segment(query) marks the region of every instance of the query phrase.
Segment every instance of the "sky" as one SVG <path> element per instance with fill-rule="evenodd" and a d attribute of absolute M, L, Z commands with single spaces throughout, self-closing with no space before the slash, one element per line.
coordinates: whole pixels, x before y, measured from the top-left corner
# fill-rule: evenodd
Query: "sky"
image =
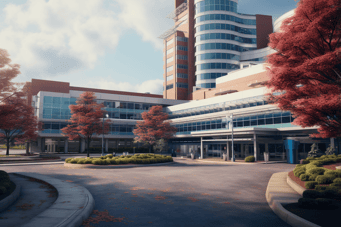
<path fill-rule="evenodd" d="M 0 49 L 5 49 L 9 54 L 13 64 L 19 64 L 21 73 L 12 81 L 17 82 L 31 81 L 32 78 L 65 82 L 69 82 L 71 86 L 137 92 L 149 92 L 153 94 L 162 94 L 163 72 L 163 41 L 158 37 L 174 25 L 173 20 L 165 17 L 174 10 L 174 0 L 0 0 Z M 256 14 L 271 15 L 274 21 L 283 14 L 297 7 L 297 0 L 239 0 L 238 7 L 238 12 L 248 14 Z"/>

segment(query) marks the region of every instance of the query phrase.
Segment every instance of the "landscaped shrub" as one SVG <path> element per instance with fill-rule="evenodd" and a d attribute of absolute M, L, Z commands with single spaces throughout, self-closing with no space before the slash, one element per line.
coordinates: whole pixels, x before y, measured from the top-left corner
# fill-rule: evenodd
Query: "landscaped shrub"
<path fill-rule="evenodd" d="M 332 183 L 335 178 L 334 176 L 334 178 L 330 176 L 320 175 L 316 177 L 316 181 L 320 184 L 328 184 Z"/>
<path fill-rule="evenodd" d="M 327 186 L 317 185 L 315 186 L 315 190 L 319 191 L 323 191 L 326 190 Z"/>
<path fill-rule="evenodd" d="M 332 199 L 324 198 L 318 198 L 316 199 L 317 205 L 320 208 L 327 208 L 331 207 L 334 203 Z"/>
<path fill-rule="evenodd" d="M 150 163 L 149 159 L 144 159 L 143 162 L 143 164 L 150 164 Z"/>
<path fill-rule="evenodd" d="M 111 163 L 111 159 L 107 159 L 105 160 L 104 161 L 105 166 L 106 165 L 110 165 Z M 103 162 L 103 161 L 102 160 L 102 162 Z"/>
<path fill-rule="evenodd" d="M 84 162 L 84 164 L 92 164 L 92 160 L 90 159 L 86 159 Z"/>
<path fill-rule="evenodd" d="M 10 179 L 8 173 L 4 171 L 0 170 L 0 182 L 10 182 Z"/>
<path fill-rule="evenodd" d="M 326 171 L 325 171 L 324 175 L 328 176 L 332 176 L 335 178 L 333 179 L 341 177 L 341 172 L 336 170 L 328 170 Z"/>
<path fill-rule="evenodd" d="M 312 198 L 310 199 L 321 198 L 323 196 L 322 192 L 314 190 L 305 190 L 302 195 L 304 199 L 305 198 Z M 316 188 L 318 185 L 315 186 L 315 187 Z"/>
<path fill-rule="evenodd" d="M 310 175 L 308 174 L 301 174 L 299 178 L 303 181 L 309 181 L 309 179 Z"/>
<path fill-rule="evenodd" d="M 92 159 L 92 164 L 97 165 L 101 165 L 101 160 L 99 159 L 94 159 L 93 161 Z"/>
<path fill-rule="evenodd" d="M 314 189 L 317 184 L 318 186 L 318 182 L 314 181 L 308 181 L 306 182 L 305 183 L 305 187 L 308 189 Z"/>
<path fill-rule="evenodd" d="M 324 165 L 335 163 L 336 163 L 336 160 L 332 158 L 326 158 L 322 160 L 320 161 L 322 161 Z"/>
<path fill-rule="evenodd" d="M 5 194 L 7 191 L 6 187 L 2 186 L 0 186 L 0 195 Z"/>
<path fill-rule="evenodd" d="M 76 164 L 77 164 L 78 160 L 74 159 L 73 159 L 69 161 L 69 163 Z"/>
<path fill-rule="evenodd" d="M 316 177 L 320 175 L 317 174 L 311 174 L 309 178 L 309 181 L 316 181 Z"/>
<path fill-rule="evenodd" d="M 85 160 L 79 160 L 78 159 L 77 164 L 85 164 Z"/>
<path fill-rule="evenodd" d="M 245 162 L 254 162 L 255 161 L 255 157 L 253 156 L 249 156 L 245 158 Z"/>
<path fill-rule="evenodd" d="M 333 183 L 341 184 L 341 178 L 335 178 L 333 181 Z"/>
<path fill-rule="evenodd" d="M 300 177 L 300 175 L 307 173 L 303 170 L 299 170 L 299 171 L 294 172 L 294 174 L 296 177 Z"/>
<path fill-rule="evenodd" d="M 307 173 L 310 174 L 314 174 L 323 175 L 326 170 L 326 169 L 321 167 L 318 167 L 314 168 L 307 170 Z"/>
<path fill-rule="evenodd" d="M 336 189 L 337 190 L 333 189 L 335 190 L 329 189 L 327 189 L 322 192 L 323 196 L 321 198 L 337 199 L 340 198 L 339 193 L 338 195 L 338 190 Z"/>
<path fill-rule="evenodd" d="M 113 155 L 112 154 L 108 154 L 107 156 L 106 154 L 106 157 L 113 158 Z"/>
<path fill-rule="evenodd" d="M 300 198 L 298 201 L 298 206 L 301 208 L 310 208 L 317 207 L 317 201 L 315 199 L 311 198 Z"/>
<path fill-rule="evenodd" d="M 69 158 L 65 159 L 65 162 L 68 163 L 72 160 L 72 158 Z"/>
<path fill-rule="evenodd" d="M 339 187 L 337 188 L 341 189 L 341 183 L 331 183 L 330 186 Z"/>
<path fill-rule="evenodd" d="M 311 163 L 310 163 L 306 165 L 305 166 L 306 171 L 309 171 L 307 170 L 311 169 L 319 167 Z"/>
<path fill-rule="evenodd" d="M 318 161 L 316 160 L 311 162 L 308 164 L 317 165 L 315 166 L 319 167 L 323 165 L 323 162 L 319 160 Z"/>

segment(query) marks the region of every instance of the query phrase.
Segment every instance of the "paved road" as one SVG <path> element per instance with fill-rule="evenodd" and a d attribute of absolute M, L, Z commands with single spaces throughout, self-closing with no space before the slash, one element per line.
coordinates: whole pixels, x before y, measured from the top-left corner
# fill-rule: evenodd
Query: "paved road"
<path fill-rule="evenodd" d="M 10 172 L 33 172 L 65 180 L 72 181 L 85 187 L 91 192 L 96 202 L 95 213 L 88 219 L 88 223 L 83 226 L 166 226 L 194 226 L 198 227 L 217 226 L 227 226 L 238 227 L 247 226 L 258 227 L 274 226 L 279 227 L 289 226 L 273 213 L 266 202 L 265 193 L 268 182 L 273 173 L 278 172 L 291 171 L 295 165 L 281 163 L 271 164 L 239 165 L 219 165 L 195 163 L 189 160 L 167 166 L 98 170 L 100 169 L 65 169 L 62 164 L 52 165 L 0 166 L 0 169 Z"/>

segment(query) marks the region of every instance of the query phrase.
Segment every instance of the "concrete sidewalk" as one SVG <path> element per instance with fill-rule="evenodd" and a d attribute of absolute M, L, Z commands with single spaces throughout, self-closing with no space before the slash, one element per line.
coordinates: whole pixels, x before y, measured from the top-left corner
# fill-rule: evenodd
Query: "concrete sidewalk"
<path fill-rule="evenodd" d="M 17 226 L 28 227 L 38 227 L 36 226 L 52 227 L 56 226 L 61 227 L 70 227 L 79 226 L 89 217 L 93 210 L 95 203 L 93 198 L 89 191 L 83 187 L 75 184 L 39 174 L 19 172 L 20 173 L 9 173 L 11 180 L 16 184 L 21 186 L 21 192 L 19 198 L 4 211 L 0 213 L 0 227 L 7 227 Z"/>
<path fill-rule="evenodd" d="M 298 199 L 303 197 L 287 183 L 288 172 L 280 172 L 278 173 L 274 173 L 271 177 L 269 181 L 268 186 L 266 190 L 266 199 L 271 209 L 284 221 L 294 227 L 319 227 L 319 226 L 300 217 L 286 210 L 282 205 L 293 203 L 297 203 Z"/>

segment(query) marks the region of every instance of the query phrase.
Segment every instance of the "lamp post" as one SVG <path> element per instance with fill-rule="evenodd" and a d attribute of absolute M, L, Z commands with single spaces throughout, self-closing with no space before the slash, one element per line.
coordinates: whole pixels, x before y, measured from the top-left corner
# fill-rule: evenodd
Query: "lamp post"
<path fill-rule="evenodd" d="M 104 148 L 103 150 L 104 146 L 104 120 L 105 116 L 107 119 L 109 116 L 107 113 L 104 117 L 103 115 L 103 120 L 102 129 L 103 129 L 102 136 L 102 152 L 101 156 L 104 156 Z"/>
<path fill-rule="evenodd" d="M 231 120 L 231 124 L 232 138 L 232 162 L 235 162 L 234 149 L 233 133 L 233 114 L 232 112 L 229 119 L 227 116 L 226 117 L 228 123 L 228 120 Z"/>

